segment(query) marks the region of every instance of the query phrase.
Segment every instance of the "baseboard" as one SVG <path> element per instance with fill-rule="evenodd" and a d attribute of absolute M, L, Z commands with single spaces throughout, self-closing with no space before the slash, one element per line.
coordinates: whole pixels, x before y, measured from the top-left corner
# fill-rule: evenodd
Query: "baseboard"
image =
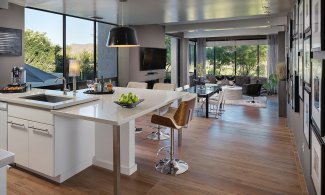
<path fill-rule="evenodd" d="M 26 170 L 30 172 L 38 175 L 45 178 L 58 183 L 62 183 L 68 179 L 82 171 L 91 166 L 92 166 L 92 160 L 89 160 L 85 162 L 78 165 L 71 169 L 67 171 L 62 174 L 55 177 L 52 177 L 39 172 L 23 166 L 18 164 L 16 164 L 16 166 Z"/>
<path fill-rule="evenodd" d="M 103 160 L 94 158 L 93 161 L 93 165 L 110 170 L 113 170 L 113 163 L 108 161 Z M 121 172 L 122 174 L 130 176 L 131 175 L 135 172 L 137 171 L 137 164 L 132 165 L 134 166 L 129 167 L 122 165 L 121 166 Z"/>

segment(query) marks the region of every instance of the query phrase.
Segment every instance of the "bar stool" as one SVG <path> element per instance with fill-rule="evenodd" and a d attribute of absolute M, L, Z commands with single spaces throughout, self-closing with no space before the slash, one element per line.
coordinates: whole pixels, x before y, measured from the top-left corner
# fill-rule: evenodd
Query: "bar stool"
<path fill-rule="evenodd" d="M 170 159 L 163 159 L 159 161 L 156 165 L 156 170 L 162 173 L 175 175 L 181 174 L 188 170 L 189 166 L 185 161 L 178 159 L 174 158 L 174 130 L 180 130 L 188 125 L 189 121 L 192 121 L 193 113 L 196 101 L 196 97 L 190 96 L 191 97 L 187 100 L 182 101 L 178 109 L 171 109 L 163 116 L 157 115 L 153 115 L 151 119 L 152 123 L 160 125 L 171 128 L 171 136 L 170 134 L 171 141 L 169 155 L 170 153 Z"/>
<path fill-rule="evenodd" d="M 147 136 L 147 140 L 148 139 L 156 141 L 164 140 L 169 139 L 170 136 L 169 135 L 162 132 L 161 130 L 161 126 L 158 125 L 156 128 L 157 128 L 157 131 L 151 133 Z M 176 87 L 176 85 L 175 84 L 163 83 L 155 83 L 153 87 L 153 90 L 164 90 L 175 91 Z M 158 109 L 158 115 L 163 115 L 167 113 L 172 103 L 169 104 L 163 107 Z"/>

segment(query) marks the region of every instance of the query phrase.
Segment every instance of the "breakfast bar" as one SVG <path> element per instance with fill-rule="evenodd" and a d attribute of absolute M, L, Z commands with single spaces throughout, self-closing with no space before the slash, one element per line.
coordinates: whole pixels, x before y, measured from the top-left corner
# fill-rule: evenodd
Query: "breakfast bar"
<path fill-rule="evenodd" d="M 180 92 L 156 90 L 123 88 L 115 87 L 115 94 L 103 95 L 92 95 L 84 94 L 82 89 L 74 96 L 70 91 L 66 96 L 59 91 L 33 89 L 25 93 L 19 94 L 0 94 L 0 101 L 8 105 L 8 151 L 13 150 L 17 155 L 16 164 L 28 170 L 52 180 L 61 183 L 93 164 L 108 169 L 113 170 L 114 178 L 114 194 L 120 194 L 120 174 L 130 175 L 137 170 L 137 166 L 135 162 L 135 119 L 152 112 L 185 96 L 188 92 Z M 131 92 L 144 100 L 134 108 L 125 108 L 115 103 L 122 94 L 127 94 Z M 46 157 L 44 161 L 34 160 L 39 153 Z M 18 136 L 23 140 L 27 140 L 19 143 L 13 141 Z M 23 131 L 27 131 L 27 138 L 22 136 Z M 30 147 L 28 151 L 24 151 L 26 147 Z M 53 156 L 50 151 L 54 151 Z M 25 142 L 30 145 L 24 145 Z M 30 115 L 27 113 L 34 113 Z"/>

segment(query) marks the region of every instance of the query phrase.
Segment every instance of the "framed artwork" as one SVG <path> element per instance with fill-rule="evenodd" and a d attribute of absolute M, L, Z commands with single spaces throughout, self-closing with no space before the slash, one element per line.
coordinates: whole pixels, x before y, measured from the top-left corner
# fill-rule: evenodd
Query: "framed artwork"
<path fill-rule="evenodd" d="M 324 194 L 324 186 L 323 182 L 324 170 L 324 161 L 323 157 L 324 151 L 324 143 L 322 139 L 319 135 L 317 131 L 316 132 L 313 125 L 311 125 L 312 132 L 311 133 L 311 178 L 317 195 L 321 195 Z"/>
<path fill-rule="evenodd" d="M 299 97 L 303 100 L 304 100 L 303 89 L 304 86 L 303 85 L 304 80 L 303 79 L 303 57 L 301 54 L 298 58 L 298 71 L 299 75 L 298 73 L 299 79 Z"/>
<path fill-rule="evenodd" d="M 292 34 L 295 35 L 296 31 L 296 20 L 295 22 L 296 14 L 296 5 L 294 5 L 293 8 L 291 18 L 292 16 L 293 23 L 292 30 Z"/>
<path fill-rule="evenodd" d="M 311 90 L 312 94 L 311 97 L 311 117 L 314 123 L 315 123 L 315 127 L 318 131 L 321 136 L 325 136 L 324 129 L 324 122 L 325 116 L 323 113 L 324 108 L 324 104 L 322 104 L 322 89 L 325 85 L 323 84 L 324 80 L 322 79 L 323 77 L 324 71 L 323 64 L 323 60 L 317 59 L 313 59 L 312 62 L 312 81 Z"/>
<path fill-rule="evenodd" d="M 297 40 L 299 39 L 295 39 L 296 40 L 293 40 L 292 55 L 292 69 L 291 71 L 293 75 L 294 73 L 294 72 L 298 70 L 297 59 L 297 49 L 296 51 L 297 47 Z"/>
<path fill-rule="evenodd" d="M 22 30 L 17 29 L 13 29 L 0 27 L 0 38 L 1 36 L 0 43 L 0 56 L 21 56 L 22 54 Z"/>
<path fill-rule="evenodd" d="M 306 141 L 308 145 L 309 148 L 310 144 L 310 93 L 306 90 L 304 90 L 304 102 L 303 117 L 304 119 L 303 124 L 303 131 Z"/>
<path fill-rule="evenodd" d="M 298 8 L 298 4 L 299 3 L 295 4 L 294 9 L 294 14 L 293 18 L 295 21 L 294 26 L 295 24 L 295 34 L 298 34 L 299 32 L 299 16 L 298 12 L 299 14 L 298 10 L 299 12 Z"/>
<path fill-rule="evenodd" d="M 306 38 L 304 41 L 304 72 L 303 74 L 304 82 L 308 84 L 309 85 L 310 85 L 311 77 L 311 73 L 310 56 L 310 38 Z"/>
<path fill-rule="evenodd" d="M 310 29 L 310 18 L 311 20 L 310 11 L 310 0 L 304 0 L 304 30 L 307 31 Z"/>
<path fill-rule="evenodd" d="M 299 51 L 303 51 L 304 47 L 303 49 L 303 40 L 304 36 L 303 38 L 304 32 L 304 5 L 302 0 L 299 4 L 298 11 L 299 11 L 298 14 L 299 25 L 298 29 L 299 33 L 298 39 L 299 37 Z"/>
<path fill-rule="evenodd" d="M 321 19 L 324 18 L 324 12 L 322 0 L 311 0 L 311 7 L 312 13 L 311 11 L 312 16 L 311 21 L 312 37 L 311 50 L 314 51 L 320 51 L 322 50 L 324 46 L 323 45 L 324 40 L 322 40 L 322 35 L 324 32 L 324 20 Z"/>

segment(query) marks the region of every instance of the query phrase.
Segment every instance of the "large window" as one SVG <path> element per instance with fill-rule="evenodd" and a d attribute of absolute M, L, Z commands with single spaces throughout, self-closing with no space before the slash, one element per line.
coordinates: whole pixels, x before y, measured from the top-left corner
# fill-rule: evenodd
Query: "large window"
<path fill-rule="evenodd" d="M 68 63 L 64 63 L 71 59 L 76 59 L 80 61 L 81 65 L 81 69 L 79 81 L 91 79 L 98 77 L 110 78 L 117 79 L 117 48 L 107 48 L 106 45 L 109 30 L 115 26 L 105 23 L 58 14 L 27 8 L 25 10 L 25 63 L 43 71 L 56 77 L 67 76 L 68 68 Z M 43 82 L 32 82 L 33 87 L 53 85 L 60 83 L 55 83 L 55 79 L 50 79 Z"/>
<path fill-rule="evenodd" d="M 195 65 L 196 55 L 196 43 L 192 41 L 189 41 L 189 48 L 188 46 L 189 54 L 189 72 L 190 74 L 195 72 L 195 68 L 196 64 Z"/>
<path fill-rule="evenodd" d="M 266 41 L 256 41 L 240 41 L 232 42 L 228 41 L 222 42 L 211 42 L 207 44 L 206 51 L 206 74 L 225 75 L 233 75 L 248 76 L 267 77 L 267 48 Z"/>
<path fill-rule="evenodd" d="M 258 76 L 257 72 L 258 70 L 258 60 L 257 45 L 241 45 L 236 47 L 236 75 L 245 76 Z"/>
<path fill-rule="evenodd" d="M 234 75 L 235 73 L 235 50 L 236 50 L 235 46 L 216 46 L 215 48 L 214 46 L 215 62 L 215 75 Z"/>
<path fill-rule="evenodd" d="M 93 79 L 95 75 L 94 74 L 94 22 L 87 20 L 71 17 L 66 17 L 66 53 L 67 59 L 77 59 L 80 63 L 80 77 L 77 78 L 80 80 L 86 80 Z"/>
<path fill-rule="evenodd" d="M 63 16 L 61 15 L 44 12 L 31 9 L 25 9 L 25 40 L 24 38 L 25 46 L 25 64 L 35 67 L 43 71 L 54 75 L 59 77 L 63 75 L 63 69 L 64 65 L 63 56 Z M 35 87 L 45 85 L 52 85 L 56 83 L 54 79 L 43 81 L 34 79 L 33 86 Z"/>

